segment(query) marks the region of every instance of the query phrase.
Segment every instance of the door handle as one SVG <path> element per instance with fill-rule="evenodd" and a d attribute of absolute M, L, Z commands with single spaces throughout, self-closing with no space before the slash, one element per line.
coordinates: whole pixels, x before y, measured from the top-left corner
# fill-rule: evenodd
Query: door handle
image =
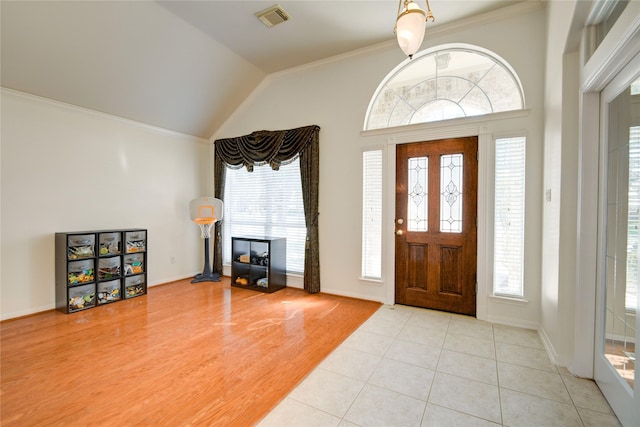
<path fill-rule="evenodd" d="M 402 236 L 403 234 L 403 230 L 401 229 L 399 229 L 395 231 L 395 234 L 399 236 Z"/>

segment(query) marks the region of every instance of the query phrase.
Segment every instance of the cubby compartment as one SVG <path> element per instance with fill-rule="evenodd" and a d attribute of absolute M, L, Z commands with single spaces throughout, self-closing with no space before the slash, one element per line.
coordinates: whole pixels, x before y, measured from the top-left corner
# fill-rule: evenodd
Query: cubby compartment
<path fill-rule="evenodd" d="M 136 276 L 126 277 L 125 280 L 124 291 L 124 295 L 126 299 L 135 297 L 146 293 L 145 275 L 136 275 Z"/>
<path fill-rule="evenodd" d="M 89 284 L 70 287 L 68 291 L 68 312 L 72 312 L 94 307 L 96 303 L 95 292 L 95 284 Z"/>
<path fill-rule="evenodd" d="M 146 231 L 129 231 L 125 232 L 126 253 L 135 253 L 142 252 L 146 251 Z"/>
<path fill-rule="evenodd" d="M 98 282 L 97 287 L 97 302 L 99 305 L 108 303 L 120 300 L 122 297 L 122 292 L 121 287 L 122 285 L 121 280 L 112 280 L 110 281 L 102 282 Z"/>
<path fill-rule="evenodd" d="M 125 275 L 129 275 L 140 274 L 145 272 L 145 253 L 137 253 L 135 254 L 129 254 L 124 256 L 124 269 Z"/>
<path fill-rule="evenodd" d="M 67 239 L 67 259 L 72 260 L 82 258 L 89 258 L 95 256 L 95 234 L 83 234 L 81 235 L 69 235 Z"/>
<path fill-rule="evenodd" d="M 85 260 L 71 261 L 68 264 L 67 281 L 68 285 L 74 285 L 84 283 L 92 282 L 95 280 L 94 259 L 83 259 Z"/>
<path fill-rule="evenodd" d="M 122 253 L 122 233 L 118 232 L 110 232 L 106 233 L 100 233 L 98 236 L 98 256 L 105 256 L 118 255 Z"/>
<path fill-rule="evenodd" d="M 121 276 L 121 257 L 117 256 L 106 258 L 98 258 L 98 279 L 101 280 L 117 278 Z"/>

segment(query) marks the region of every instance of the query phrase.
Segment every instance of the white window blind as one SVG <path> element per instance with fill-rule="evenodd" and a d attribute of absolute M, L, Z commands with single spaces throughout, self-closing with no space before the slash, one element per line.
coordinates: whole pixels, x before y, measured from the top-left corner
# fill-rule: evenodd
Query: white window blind
<path fill-rule="evenodd" d="M 525 160 L 526 138 L 522 137 L 497 139 L 495 145 L 495 194 L 494 227 L 494 270 L 493 291 L 495 295 L 523 298 L 524 223 L 525 203 Z"/>
<path fill-rule="evenodd" d="M 368 278 L 381 279 L 382 247 L 382 150 L 363 151 L 363 196 L 362 229 L 362 256 L 361 273 L 363 278 Z"/>
<path fill-rule="evenodd" d="M 636 312 L 638 304 L 638 284 L 640 281 L 640 126 L 630 127 L 629 144 L 628 211 L 627 238 L 627 259 L 626 280 L 625 307 L 627 310 Z"/>
<path fill-rule="evenodd" d="M 306 229 L 301 185 L 299 160 L 297 159 L 288 165 L 282 165 L 277 172 L 267 165 L 255 167 L 253 172 L 249 172 L 244 168 L 233 170 L 227 168 L 225 181 L 224 200 L 225 215 L 223 221 L 223 263 L 231 264 L 231 237 L 253 236 L 262 237 L 286 237 L 286 260 L 288 273 L 304 273 L 304 255 L 306 235 Z"/>

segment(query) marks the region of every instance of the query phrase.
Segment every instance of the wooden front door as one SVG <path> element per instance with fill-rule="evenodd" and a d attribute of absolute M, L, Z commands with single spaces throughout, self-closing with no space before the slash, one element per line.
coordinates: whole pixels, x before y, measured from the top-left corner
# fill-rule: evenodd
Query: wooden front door
<path fill-rule="evenodd" d="M 477 136 L 398 145 L 396 151 L 395 283 L 395 303 L 472 315 L 476 314 L 477 184 Z"/>

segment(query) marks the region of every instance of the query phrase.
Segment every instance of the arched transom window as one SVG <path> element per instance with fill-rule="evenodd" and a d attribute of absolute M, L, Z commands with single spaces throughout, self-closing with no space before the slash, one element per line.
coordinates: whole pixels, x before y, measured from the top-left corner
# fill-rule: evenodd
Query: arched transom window
<path fill-rule="evenodd" d="M 448 45 L 425 51 L 412 60 L 408 60 L 393 70 L 379 86 L 370 103 L 365 122 L 364 130 L 369 130 L 473 116 L 520 109 L 524 108 L 524 95 L 519 79 L 511 67 L 498 56 L 484 49 L 468 45 Z"/>

